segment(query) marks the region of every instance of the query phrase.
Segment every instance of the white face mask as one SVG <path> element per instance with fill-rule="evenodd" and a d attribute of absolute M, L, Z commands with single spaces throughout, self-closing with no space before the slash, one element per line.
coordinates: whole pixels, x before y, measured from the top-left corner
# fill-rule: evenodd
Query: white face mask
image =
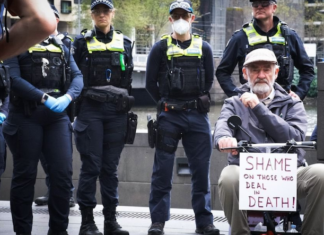
<path fill-rule="evenodd" d="M 174 31 L 180 35 L 182 35 L 188 32 L 190 28 L 190 25 L 188 21 L 184 20 L 181 17 L 180 19 L 173 22 L 172 27 Z"/>

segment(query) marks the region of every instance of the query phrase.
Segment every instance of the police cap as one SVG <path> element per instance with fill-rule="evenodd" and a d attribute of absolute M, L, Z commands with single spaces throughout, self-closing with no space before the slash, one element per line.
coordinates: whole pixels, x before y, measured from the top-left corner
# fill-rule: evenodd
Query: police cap
<path fill-rule="evenodd" d="M 59 13 L 55 6 L 51 4 L 52 5 L 50 5 L 54 13 L 57 18 L 61 18 L 60 17 Z"/>
<path fill-rule="evenodd" d="M 107 6 L 111 9 L 115 8 L 114 7 L 113 2 L 113 0 L 91 0 L 91 11 L 96 5 L 103 4 Z"/>
<path fill-rule="evenodd" d="M 177 1 L 173 1 L 170 5 L 169 13 L 171 14 L 174 9 L 182 9 L 190 13 L 193 13 L 193 10 L 191 1 L 187 0 L 175 0 Z"/>

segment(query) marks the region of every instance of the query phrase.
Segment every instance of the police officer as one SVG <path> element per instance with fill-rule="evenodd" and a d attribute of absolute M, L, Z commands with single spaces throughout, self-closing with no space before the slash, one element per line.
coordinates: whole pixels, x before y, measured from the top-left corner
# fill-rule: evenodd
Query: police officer
<path fill-rule="evenodd" d="M 77 150 L 80 154 L 82 163 L 77 194 L 77 199 L 82 215 L 82 221 L 79 235 L 85 235 L 102 234 L 94 223 L 93 210 L 96 206 L 96 182 L 99 176 L 104 218 L 104 235 L 129 235 L 127 231 L 123 230 L 116 220 L 116 208 L 118 204 L 118 183 L 117 170 L 121 153 L 124 147 L 124 142 L 126 134 L 127 112 L 133 103 L 133 97 L 129 96 L 131 85 L 131 74 L 133 67 L 131 41 L 120 32 L 115 30 L 112 26 L 115 10 L 112 0 L 91 0 L 91 16 L 95 27 L 91 30 L 83 30 L 80 35 L 76 37 L 74 42 L 75 52 L 74 57 L 76 62 L 83 73 L 85 86 L 82 93 L 82 99 L 79 113 L 73 125 Z"/>
<path fill-rule="evenodd" d="M 213 57 L 210 45 L 198 35 L 190 33 L 190 27 L 195 18 L 191 2 L 187 0 L 178 0 L 171 3 L 169 11 L 170 15 L 169 20 L 172 25 L 173 34 L 163 36 L 161 40 L 154 45 L 149 55 L 146 70 L 146 89 L 157 103 L 158 108 L 156 149 L 154 161 L 149 204 L 152 224 L 148 231 L 148 235 L 157 235 L 164 234 L 163 230 L 166 221 L 170 220 L 170 200 L 172 176 L 175 154 L 178 143 L 181 138 L 188 159 L 192 177 L 192 206 L 195 214 L 196 224 L 196 233 L 203 234 L 220 234 L 213 224 L 213 216 L 211 212 L 209 172 L 210 160 L 212 150 L 210 125 L 207 114 L 209 110 L 210 100 L 208 92 L 213 84 L 214 75 Z"/>
<path fill-rule="evenodd" d="M 46 183 L 47 188 L 47 192 L 44 196 L 38 197 L 34 200 L 37 205 L 46 205 L 48 204 L 49 188 L 49 182 L 48 165 L 45 156 L 41 153 L 40 160 L 41 164 L 46 175 L 45 183 Z M 71 53 L 73 39 L 67 34 L 69 33 L 59 33 L 55 35 L 60 39 L 69 50 L 70 52 L 68 53 Z M 74 207 L 75 203 L 73 195 L 74 187 L 72 181 L 71 182 L 71 192 L 70 201 L 69 203 L 70 207 Z M 55 15 L 57 24 L 59 23 L 59 20 L 60 16 L 58 11 L 55 6 L 51 4 L 51 7 Z"/>
<path fill-rule="evenodd" d="M 23 52 L 35 44 L 47 37 L 51 33 L 55 30 L 56 25 L 55 24 L 54 17 L 51 13 L 51 10 L 47 1 L 41 0 L 0 0 L 0 11 L 1 15 L 0 20 L 0 36 L 2 30 L 6 31 L 4 37 L 0 37 L 0 60 L 3 60 L 19 54 Z M 6 25 L 4 25 L 2 20 L 3 16 L 2 11 L 4 6 L 6 7 L 6 11 L 8 10 L 11 15 L 20 17 L 20 20 L 15 23 L 10 29 L 10 35 Z M 10 40 L 10 45 L 8 44 Z"/>
<path fill-rule="evenodd" d="M 50 217 L 48 235 L 64 235 L 68 234 L 66 230 L 68 226 L 69 204 L 72 175 L 72 127 L 66 109 L 70 102 L 76 98 L 81 92 L 83 87 L 83 80 L 82 75 L 69 51 L 59 39 L 50 35 L 47 39 L 37 44 L 18 56 L 4 61 L 5 64 L 10 66 L 11 86 L 10 97 L 9 114 L 3 126 L 3 132 L 7 143 L 13 155 L 13 172 L 10 197 L 11 209 L 14 231 L 18 234 L 30 235 L 32 230 L 32 206 L 34 194 L 34 188 L 37 172 L 37 167 L 40 155 L 43 154 L 47 161 L 50 184 L 48 205 Z M 56 29 L 53 35 L 57 34 Z"/>
<path fill-rule="evenodd" d="M 291 29 L 277 17 L 274 14 L 277 8 L 277 0 L 264 0 L 260 1 L 254 0 L 250 0 L 252 3 L 252 10 L 253 18 L 252 22 L 245 24 L 242 29 L 235 32 L 229 41 L 224 52 L 223 57 L 216 71 L 216 75 L 217 79 L 227 96 L 233 96 L 238 94 L 235 86 L 230 76 L 238 63 L 240 79 L 241 85 L 247 81 L 243 78 L 242 69 L 244 60 L 246 55 L 252 50 L 263 47 L 273 50 L 276 55 L 280 69 L 277 81 L 292 97 L 304 99 L 307 94 L 311 83 L 314 77 L 314 70 L 313 65 L 306 53 L 304 48 L 303 43 L 295 31 Z M 299 70 L 300 78 L 299 84 L 295 87 L 291 86 L 293 78 L 293 69 L 294 65 Z"/>

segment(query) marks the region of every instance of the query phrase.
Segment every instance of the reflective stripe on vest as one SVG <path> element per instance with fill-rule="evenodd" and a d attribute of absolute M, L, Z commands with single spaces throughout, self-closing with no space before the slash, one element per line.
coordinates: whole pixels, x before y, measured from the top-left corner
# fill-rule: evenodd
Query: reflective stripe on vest
<path fill-rule="evenodd" d="M 111 51 L 124 52 L 124 41 L 123 34 L 113 31 L 113 34 L 112 41 L 106 44 L 101 42 L 96 39 L 96 37 L 92 37 L 91 40 L 87 40 L 87 47 L 90 54 L 95 51 L 104 51 L 108 50 Z"/>
<path fill-rule="evenodd" d="M 37 44 L 32 47 L 28 49 L 29 53 L 32 53 L 33 51 L 44 52 L 44 51 L 55 52 L 61 53 L 62 52 L 61 48 L 58 47 L 52 44 L 46 45 L 45 46 L 43 45 Z"/>
<path fill-rule="evenodd" d="M 243 29 L 246 34 L 248 39 L 249 45 L 254 46 L 259 44 L 266 43 L 268 42 L 268 38 L 269 37 L 260 35 L 255 29 L 252 23 L 250 23 L 248 27 L 243 28 Z M 278 23 L 277 28 L 277 32 L 274 36 L 270 37 L 269 38 L 269 42 L 273 44 L 278 44 L 285 45 L 285 38 L 282 36 L 281 31 L 281 23 Z"/>
<path fill-rule="evenodd" d="M 186 49 L 182 49 L 180 48 L 176 45 L 172 44 L 172 39 L 171 35 L 166 35 L 161 38 L 162 39 L 167 39 L 167 52 L 168 60 L 171 60 L 172 57 L 191 56 L 201 58 L 202 54 L 202 39 L 200 36 L 196 35 L 192 35 L 191 43 L 189 47 Z"/>

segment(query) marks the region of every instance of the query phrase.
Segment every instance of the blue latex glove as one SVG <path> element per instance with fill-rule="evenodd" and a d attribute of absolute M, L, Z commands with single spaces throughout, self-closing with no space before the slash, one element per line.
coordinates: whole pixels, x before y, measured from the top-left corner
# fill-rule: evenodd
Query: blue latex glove
<path fill-rule="evenodd" d="M 48 99 L 44 102 L 44 105 L 48 108 L 52 110 L 52 109 L 54 106 L 57 100 L 56 98 L 49 96 L 48 95 Z"/>
<path fill-rule="evenodd" d="M 0 124 L 2 124 L 6 118 L 6 115 L 0 112 Z"/>
<path fill-rule="evenodd" d="M 58 98 L 57 97 L 56 103 L 52 106 L 51 110 L 55 112 L 58 112 L 59 113 L 64 111 L 71 101 L 69 97 L 65 94 L 65 95 Z"/>

